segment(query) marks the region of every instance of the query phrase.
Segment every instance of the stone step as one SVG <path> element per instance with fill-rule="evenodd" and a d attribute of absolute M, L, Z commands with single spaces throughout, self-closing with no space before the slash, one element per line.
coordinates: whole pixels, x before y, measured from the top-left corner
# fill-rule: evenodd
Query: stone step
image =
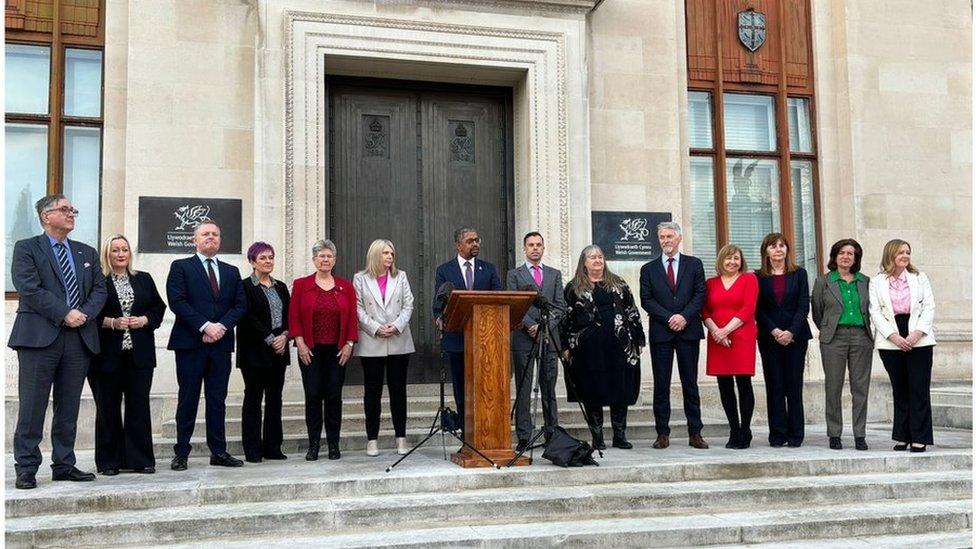
<path fill-rule="evenodd" d="M 939 404 L 941 405 L 932 404 L 932 418 L 933 426 L 940 427 L 963 429 L 972 429 L 972 405 Z"/>
<path fill-rule="evenodd" d="M 408 430 L 426 430 L 430 427 L 437 409 L 436 405 L 427 409 L 416 410 L 408 406 L 406 426 Z M 299 411 L 289 407 L 289 413 L 282 416 L 282 428 L 284 434 L 303 434 L 307 432 L 304 415 L 304 405 Z M 573 404 L 557 405 L 559 425 L 585 424 L 584 418 L 578 406 Z M 350 413 L 344 412 L 342 419 L 342 430 L 352 432 L 365 432 L 365 418 L 362 409 Z M 225 417 L 225 428 L 228 437 L 239 437 L 241 433 L 241 416 L 228 414 Z M 653 419 L 653 409 L 648 406 L 634 406 L 629 408 L 628 419 Z M 159 429 L 159 437 L 176 438 L 176 422 L 172 419 L 163 423 Z M 682 409 L 673 409 L 671 413 L 671 428 L 685 424 L 684 414 Z M 388 430 L 392 428 L 392 419 L 387 407 L 380 414 L 380 427 Z M 202 433 L 205 429 L 205 414 L 198 413 L 194 432 Z M 604 421 L 609 429 L 609 410 L 604 409 Z M 537 419 L 539 426 L 543 423 L 541 408 Z M 710 423 L 722 423 L 716 420 L 709 420 Z"/>
<path fill-rule="evenodd" d="M 955 405 L 972 406 L 972 391 L 970 387 L 962 388 L 951 387 L 953 388 L 934 388 L 930 390 L 931 401 L 933 405 Z"/>
<path fill-rule="evenodd" d="M 302 420 L 295 432 L 287 432 L 283 438 L 282 451 L 286 454 L 304 453 L 308 447 L 308 437 Z M 702 436 L 709 440 L 709 445 L 724 445 L 728 438 L 729 430 L 727 423 L 713 420 L 703 420 Z M 653 421 L 628 421 L 627 439 L 647 441 L 647 446 L 657 437 Z M 365 430 L 351 430 L 344 427 L 340 433 L 340 450 L 345 451 L 365 450 L 367 441 Z M 205 427 L 200 421 L 191 440 L 191 457 L 209 456 L 210 452 L 206 445 Z M 175 437 L 158 437 L 154 438 L 154 449 L 157 460 L 169 460 L 173 455 L 173 446 L 176 442 Z M 381 449 L 395 448 L 395 434 L 389 422 L 382 423 L 377 440 Z M 591 433 L 581 418 L 579 423 L 569 423 L 561 425 L 569 434 L 581 440 L 591 441 Z M 687 436 L 683 422 L 676 424 L 672 421 L 672 445 L 687 445 Z M 412 446 L 428 435 L 429 427 L 407 428 L 406 437 L 408 445 Z M 228 453 L 243 458 L 243 448 L 240 436 L 227 435 L 226 440 Z M 604 433 L 606 444 L 610 444 L 612 436 L 609 419 L 605 417 Z M 453 452 L 461 444 L 446 434 L 448 452 Z M 440 437 L 436 436 L 428 445 L 440 447 Z M 325 435 L 323 430 L 322 440 L 323 458 L 325 454 Z M 754 439 L 754 444 L 762 444 L 762 440 Z M 513 429 L 513 445 L 517 440 Z"/>
<path fill-rule="evenodd" d="M 31 491 L 13 490 L 12 468 L 8 468 L 5 510 L 7 519 L 104 511 L 122 515 L 135 510 L 337 498 L 402 496 L 436 492 L 442 495 L 489 489 L 519 491 L 540 487 L 572 487 L 583 489 L 592 486 L 651 484 L 663 486 L 669 483 L 737 481 L 747 486 L 754 482 L 781 478 L 802 486 L 809 478 L 834 475 L 873 476 L 905 474 L 968 474 L 972 466 L 971 449 L 937 449 L 921 454 L 894 453 L 890 451 L 840 452 L 814 446 L 778 451 L 763 447 L 740 451 L 718 448 L 707 452 L 674 446 L 662 452 L 641 446 L 630 451 L 608 450 L 598 467 L 562 469 L 540 458 L 535 466 L 493 469 L 461 469 L 442 459 L 439 449 L 424 448 L 387 474 L 385 468 L 395 456 L 375 459 L 356 452 L 337 462 L 325 460 L 310 464 L 294 454 L 287 461 L 272 461 L 231 469 L 208 466 L 205 458 L 191 458 L 188 471 L 175 472 L 162 465 L 155 476 L 124 474 L 114 477 L 99 476 L 94 483 L 52 483 L 42 475 L 38 475 L 39 487 Z M 79 466 L 91 459 L 90 453 L 79 455 Z"/>
<path fill-rule="evenodd" d="M 902 549 L 906 547 L 937 547 L 941 549 L 956 549 L 971 548 L 973 544 L 973 534 L 971 529 L 954 531 L 932 533 L 897 535 L 872 535 L 843 538 L 831 538 L 828 545 L 832 549 Z M 712 549 L 822 549 L 825 545 L 825 540 L 796 540 L 785 542 L 756 543 L 713 546 L 708 546 Z"/>
<path fill-rule="evenodd" d="M 520 490 L 498 489 L 471 490 L 447 494 L 440 492 L 385 496 L 381 498 L 357 496 L 250 503 L 212 504 L 201 507 L 177 507 L 136 511 L 121 516 L 113 511 L 7 519 L 7 543 L 46 545 L 50 543 L 88 545 L 108 539 L 118 543 L 140 543 L 199 539 L 199 535 L 260 535 L 306 529 L 350 529 L 421 524 L 435 516 L 479 524 L 490 507 L 492 520 L 520 521 L 581 515 L 642 516 L 650 518 L 679 509 L 725 509 L 856 501 L 865 502 L 890 499 L 896 493 L 910 493 L 916 498 L 962 499 L 971 494 L 972 484 L 969 471 L 940 471 L 936 472 L 809 477 L 801 484 L 790 478 L 694 481 L 666 483 L 621 483 L 585 486 L 531 486 Z M 142 525 L 134 532 L 131 524 Z"/>

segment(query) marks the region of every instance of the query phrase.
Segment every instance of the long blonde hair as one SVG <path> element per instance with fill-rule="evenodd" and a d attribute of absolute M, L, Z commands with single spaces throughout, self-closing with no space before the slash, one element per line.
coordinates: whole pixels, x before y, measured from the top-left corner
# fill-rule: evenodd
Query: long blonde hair
<path fill-rule="evenodd" d="M 139 272 L 134 269 L 134 253 L 130 242 L 123 234 L 113 234 L 103 241 L 101 257 L 103 275 L 108 276 L 113 272 L 111 265 L 110 256 L 112 242 L 116 240 L 123 240 L 129 248 L 130 255 L 128 264 L 126 268 L 127 275 L 131 276 Z"/>
<path fill-rule="evenodd" d="M 885 244 L 882 254 L 881 269 L 887 275 L 891 276 L 895 268 L 895 258 L 901 246 L 907 245 L 911 253 L 911 246 L 907 241 L 900 239 L 892 239 Z M 919 274 L 917 269 L 910 260 L 906 270 L 914 274 Z"/>
<path fill-rule="evenodd" d="M 382 252 L 386 245 L 390 247 L 394 257 L 394 261 L 390 268 L 389 273 L 391 278 L 395 278 L 398 272 L 396 266 L 396 253 L 394 245 L 390 240 L 384 239 L 376 239 L 370 245 L 366 254 L 366 261 L 364 271 L 375 279 L 382 275 L 383 270 L 382 265 Z"/>
<path fill-rule="evenodd" d="M 598 252 L 603 257 L 605 262 L 605 255 L 600 247 L 594 244 L 585 247 L 581 252 L 575 273 L 571 283 L 574 292 L 578 297 L 587 292 L 592 292 L 594 288 L 594 284 L 588 277 L 585 264 L 587 257 Z M 603 281 L 609 290 L 618 291 L 623 287 L 627 286 L 625 281 L 619 276 L 612 272 L 606 262 L 604 264 Z"/>

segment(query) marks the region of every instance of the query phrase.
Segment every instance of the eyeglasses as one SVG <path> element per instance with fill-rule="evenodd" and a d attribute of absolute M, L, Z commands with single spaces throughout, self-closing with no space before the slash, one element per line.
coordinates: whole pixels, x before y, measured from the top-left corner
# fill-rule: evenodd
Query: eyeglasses
<path fill-rule="evenodd" d="M 479 237 L 477 238 L 470 238 L 465 240 L 464 243 L 467 244 L 480 244 L 481 242 L 481 238 Z"/>
<path fill-rule="evenodd" d="M 80 212 L 76 209 L 72 207 L 67 206 L 63 206 L 59 208 L 51 208 L 44 211 L 48 212 L 59 211 L 65 215 L 72 215 L 77 217 Z"/>

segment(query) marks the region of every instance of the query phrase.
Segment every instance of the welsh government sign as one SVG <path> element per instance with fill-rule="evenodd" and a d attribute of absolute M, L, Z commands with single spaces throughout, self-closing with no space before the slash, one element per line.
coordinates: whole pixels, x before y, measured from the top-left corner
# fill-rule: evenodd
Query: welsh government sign
<path fill-rule="evenodd" d="M 660 255 L 661 251 L 657 236 L 656 227 L 659 223 L 672 220 L 671 212 L 626 212 L 592 211 L 592 222 L 593 241 L 603 249 L 606 260 L 627 261 L 648 261 Z"/>
<path fill-rule="evenodd" d="M 240 254 L 242 247 L 242 201 L 237 199 L 167 197 L 155 197 L 141 196 L 139 200 L 139 236 L 138 253 L 190 254 L 194 252 L 193 232 L 201 223 L 214 222 L 220 226 L 222 240 L 220 252 L 224 254 Z"/>

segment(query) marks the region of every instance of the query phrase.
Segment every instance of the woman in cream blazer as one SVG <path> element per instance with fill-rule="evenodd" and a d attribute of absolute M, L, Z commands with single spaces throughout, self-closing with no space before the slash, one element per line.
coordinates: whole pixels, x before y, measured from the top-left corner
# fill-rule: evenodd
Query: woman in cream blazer
<path fill-rule="evenodd" d="M 894 404 L 893 438 L 896 451 L 924 452 L 927 445 L 933 443 L 930 386 L 934 347 L 936 343 L 933 333 L 935 302 L 927 275 L 918 271 L 911 263 L 911 247 L 905 240 L 893 239 L 884 246 L 881 265 L 882 272 L 870 280 L 870 309 L 871 321 L 875 328 L 875 346 L 890 377 Z"/>
<path fill-rule="evenodd" d="M 398 453 L 405 454 L 408 450 L 405 437 L 406 423 L 406 382 L 409 357 L 415 350 L 409 326 L 414 301 L 406 273 L 397 269 L 395 263 L 395 248 L 390 240 L 376 239 L 367 250 L 365 269 L 354 276 L 353 283 L 357 296 L 357 311 L 359 323 L 359 342 L 354 353 L 360 357 L 364 372 L 364 406 L 367 440 L 366 454 L 372 456 L 378 455 L 378 442 L 380 407 L 385 371 Z"/>

